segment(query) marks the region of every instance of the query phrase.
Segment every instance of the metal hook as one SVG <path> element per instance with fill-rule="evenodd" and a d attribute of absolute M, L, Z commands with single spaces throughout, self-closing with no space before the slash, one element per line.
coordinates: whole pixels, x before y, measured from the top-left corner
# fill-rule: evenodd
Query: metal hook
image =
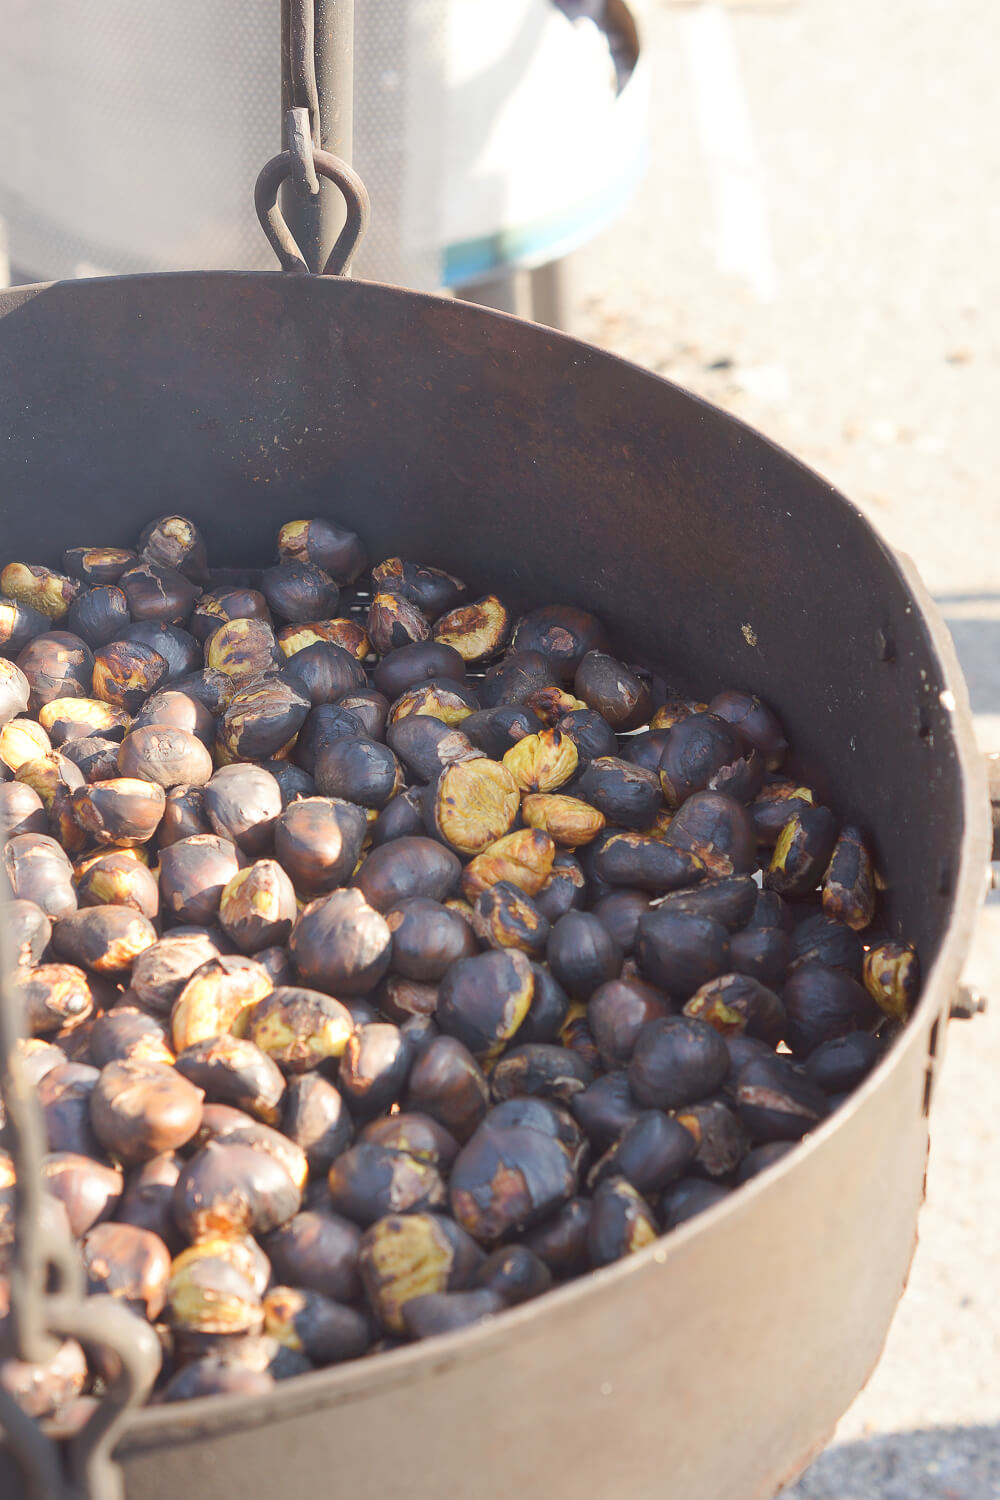
<path fill-rule="evenodd" d="M 312 160 L 317 174 L 335 183 L 343 195 L 347 209 L 346 222 L 322 270 L 321 275 L 348 276 L 350 264 L 367 229 L 370 217 L 370 199 L 361 177 L 345 162 L 330 153 L 315 149 Z M 254 201 L 260 224 L 284 271 L 308 275 L 311 271 L 278 206 L 278 192 L 282 183 L 294 174 L 295 163 L 291 153 L 284 152 L 270 160 L 262 169 L 255 184 Z"/>

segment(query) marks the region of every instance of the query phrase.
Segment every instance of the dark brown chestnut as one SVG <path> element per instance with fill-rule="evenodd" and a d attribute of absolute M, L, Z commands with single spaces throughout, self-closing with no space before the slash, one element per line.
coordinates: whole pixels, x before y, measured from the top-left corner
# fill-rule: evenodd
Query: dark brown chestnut
<path fill-rule="evenodd" d="M 837 825 L 833 813 L 826 807 L 802 804 L 782 828 L 774 847 L 772 858 L 765 875 L 765 887 L 784 896 L 804 896 L 816 888 L 828 867 L 837 838 Z"/>
<path fill-rule="evenodd" d="M 280 529 L 278 537 L 278 552 L 282 562 L 307 562 L 324 569 L 340 587 L 354 582 L 367 566 L 367 557 L 363 543 L 355 533 L 326 518 L 287 522 Z"/>
<path fill-rule="evenodd" d="M 256 760 L 277 754 L 290 747 L 310 710 L 311 704 L 304 690 L 277 676 L 260 678 L 238 689 L 221 716 L 218 731 L 218 743 L 232 760 Z"/>
<path fill-rule="evenodd" d="M 18 898 L 32 900 L 52 919 L 58 919 L 76 910 L 77 899 L 72 880 L 72 867 L 66 853 L 57 842 L 46 834 L 29 832 L 9 835 L 3 849 L 4 866 L 13 895 Z"/>
<path fill-rule="evenodd" d="M 97 651 L 92 660 L 93 695 L 133 716 L 138 713 L 148 697 L 165 679 L 169 671 L 166 659 L 154 648 L 140 641 L 116 639 Z"/>
<path fill-rule="evenodd" d="M 573 1196 L 576 1185 L 570 1158 L 560 1141 L 537 1130 L 521 1127 L 498 1129 L 484 1123 L 458 1154 L 450 1175 L 449 1194 L 452 1213 L 460 1225 L 475 1239 L 491 1243 L 514 1231 L 543 1221 Z"/>
<path fill-rule="evenodd" d="M 453 852 L 432 839 L 421 837 L 401 837 L 372 850 L 365 859 L 354 880 L 369 903 L 378 911 L 386 912 L 406 898 L 420 896 L 444 902 L 456 889 L 462 868 L 459 860 Z M 470 766 L 491 763 L 470 762 Z M 453 766 L 452 771 L 466 768 Z"/>
<path fill-rule="evenodd" d="M 122 845 L 137 845 L 147 842 L 156 831 L 165 809 L 165 794 L 161 785 L 137 778 L 117 777 L 84 786 L 72 794 L 73 813 L 79 825 L 95 842 Z"/>
<path fill-rule="evenodd" d="M 846 972 L 830 968 L 811 960 L 793 968 L 781 993 L 787 1016 L 783 1039 L 796 1056 L 806 1057 L 824 1042 L 873 1026 L 879 1013 L 867 990 Z"/>
<path fill-rule="evenodd" d="M 722 1201 L 729 1195 L 732 1189 L 721 1183 L 694 1177 L 685 1177 L 666 1188 L 660 1199 L 660 1214 L 664 1230 L 669 1231 Z"/>
<path fill-rule="evenodd" d="M 343 884 L 353 872 L 360 855 L 367 825 L 363 810 L 345 801 L 314 796 L 294 802 L 276 818 L 274 826 L 274 845 L 276 857 L 299 890 L 308 895 L 325 893 Z"/>
<path fill-rule="evenodd" d="M 692 888 L 670 892 L 652 903 L 653 909 L 676 915 L 690 915 L 712 919 L 724 925 L 732 933 L 743 927 L 752 917 L 758 896 L 758 887 L 750 875 L 711 878 Z"/>
<path fill-rule="evenodd" d="M 530 1096 L 567 1105 L 593 1081 L 593 1070 L 584 1059 L 568 1047 L 542 1043 L 523 1043 L 509 1048 L 494 1066 L 490 1075 L 491 1092 L 495 1100 L 501 1101 L 524 1096 Z"/>
<path fill-rule="evenodd" d="M 647 1022 L 674 1013 L 674 1007 L 663 991 L 638 979 L 613 979 L 599 986 L 590 997 L 587 1013 L 588 1020 L 603 1066 L 610 1070 L 626 1066 L 631 1059 L 638 1033 Z"/>
<path fill-rule="evenodd" d="M 48 702 L 61 698 L 96 696 L 112 702 L 105 692 L 99 690 L 97 660 L 88 645 L 80 637 L 65 631 L 49 631 L 33 638 L 20 652 L 16 660 L 17 676 L 4 666 L 3 718 L 5 722 L 27 707 L 35 714 Z M 23 698 L 23 678 L 27 683 L 31 694 L 21 707 L 12 706 Z M 129 711 L 128 703 L 117 703 Z"/>
<path fill-rule="evenodd" d="M 510 882 L 500 881 L 480 893 L 475 902 L 472 924 L 473 933 L 489 947 L 498 950 L 515 949 L 534 958 L 544 955 L 550 932 L 550 924 L 527 895 Z"/>
<path fill-rule="evenodd" d="M 141 561 L 120 573 L 117 583 L 126 595 L 129 610 L 133 621 L 151 621 L 162 624 L 183 624 L 190 614 L 200 590 L 194 583 L 175 568 L 150 561 Z"/>
<path fill-rule="evenodd" d="M 587 1268 L 589 1261 L 587 1240 L 591 1210 L 591 1199 L 574 1196 L 536 1228 L 528 1230 L 522 1241 L 524 1247 L 531 1250 L 558 1279 L 571 1278 Z"/>
<path fill-rule="evenodd" d="M 214 767 L 211 755 L 201 740 L 187 730 L 156 724 L 135 729 L 125 736 L 117 759 L 121 776 L 156 783 L 165 790 L 181 785 L 202 786 L 213 776 Z"/>
<path fill-rule="evenodd" d="M 693 792 L 717 791 L 731 796 L 742 803 L 752 801 L 763 782 L 764 762 L 756 750 L 728 721 L 709 713 L 697 713 L 673 726 L 661 757 L 659 775 L 664 795 L 669 806 L 678 808 Z"/>
<path fill-rule="evenodd" d="M 124 1179 L 120 1169 L 86 1155 L 67 1150 L 54 1150 L 42 1160 L 42 1172 L 46 1193 L 57 1199 L 66 1212 L 69 1228 L 75 1238 L 82 1238 L 95 1224 L 112 1216 L 115 1212 L 123 1191 Z"/>
<path fill-rule="evenodd" d="M 117 1005 L 96 1018 L 90 1032 L 89 1050 L 90 1060 L 102 1069 L 109 1062 L 133 1060 L 169 1064 L 174 1063 L 174 1055 L 167 1043 L 166 1031 L 159 1022 L 133 1005 Z"/>
<path fill-rule="evenodd" d="M 264 1331 L 289 1348 L 301 1351 L 316 1366 L 322 1367 L 362 1357 L 371 1343 L 371 1324 L 362 1312 L 334 1301 L 317 1292 L 289 1286 L 274 1286 L 264 1297 Z"/>
<path fill-rule="evenodd" d="M 299 1209 L 300 1192 L 283 1166 L 269 1153 L 245 1145 L 211 1141 L 188 1162 L 178 1179 L 173 1196 L 174 1215 L 180 1230 L 190 1242 L 211 1234 L 265 1234 L 292 1219 Z"/>
<path fill-rule="evenodd" d="M 118 774 L 118 756 L 120 744 L 116 741 L 99 737 L 87 736 L 81 739 L 65 741 L 61 753 L 80 769 L 86 782 L 91 783 L 114 779 Z"/>
<path fill-rule="evenodd" d="M 352 654 L 341 647 L 329 642 L 316 642 L 287 657 L 287 667 L 301 682 L 314 707 L 323 703 L 333 703 L 352 693 L 367 689 L 367 678 L 363 667 Z"/>
<path fill-rule="evenodd" d="M 538 652 L 551 662 L 553 670 L 562 682 L 571 682 L 580 663 L 590 651 L 606 652 L 609 648 L 608 638 L 601 622 L 593 615 L 569 605 L 553 604 L 532 610 L 519 620 L 513 633 L 512 648 L 518 652 L 529 651 Z"/>
<path fill-rule="evenodd" d="M 364 806 L 376 809 L 383 807 L 405 784 L 399 763 L 389 745 L 359 736 L 346 736 L 324 746 L 317 755 L 314 772 L 317 788 L 322 794 L 343 799 Z"/>
<path fill-rule="evenodd" d="M 823 876 L 822 899 L 824 913 L 844 923 L 855 931 L 862 931 L 871 923 L 875 911 L 876 891 L 871 855 L 860 831 L 856 827 L 846 826 L 839 832 L 827 870 Z"/>
<path fill-rule="evenodd" d="M 573 793 L 603 813 L 608 822 L 627 829 L 641 831 L 651 825 L 663 801 L 659 780 L 656 775 L 615 756 L 597 756 L 588 763 L 574 784 Z"/>
<path fill-rule="evenodd" d="M 829 1104 L 825 1093 L 819 1085 L 785 1059 L 777 1056 L 769 1059 L 752 1060 L 738 1074 L 735 1105 L 741 1121 L 755 1144 L 781 1140 L 797 1140 L 820 1123 L 829 1112 Z"/>
<path fill-rule="evenodd" d="M 248 1039 L 224 1034 L 191 1045 L 177 1055 L 175 1070 L 212 1103 L 227 1104 L 247 1112 L 266 1125 L 278 1125 L 286 1082 L 276 1063 Z"/>
<path fill-rule="evenodd" d="M 199 642 L 205 643 L 223 624 L 236 619 L 260 619 L 270 624 L 270 612 L 263 593 L 249 588 L 217 588 L 202 594 L 195 605 L 187 627 Z"/>
<path fill-rule="evenodd" d="M 223 890 L 219 910 L 219 923 L 227 935 L 241 952 L 252 954 L 261 949 L 284 944 L 290 935 L 297 913 L 295 890 L 291 881 L 279 863 L 273 859 L 262 859 L 236 873 Z"/>
<path fill-rule="evenodd" d="M 514 1035 L 528 1012 L 533 992 L 534 978 L 528 958 L 522 952 L 507 950 L 481 954 L 458 961 L 449 968 L 439 987 L 436 1020 L 445 1034 L 457 1037 L 480 1062 L 491 1060 L 499 1054 Z"/>
<path fill-rule="evenodd" d="M 5 840 L 24 834 L 48 834 L 48 816 L 41 798 L 30 786 L 17 782 L 0 783 L 0 836 Z"/>
<path fill-rule="evenodd" d="M 602 652 L 595 650 L 585 654 L 576 670 L 573 681 L 573 692 L 590 708 L 598 712 L 617 732 L 626 732 L 636 728 L 648 720 L 650 712 L 650 690 L 648 682 L 638 676 L 622 662 Z"/>
<path fill-rule="evenodd" d="M 310 1171 L 314 1175 L 325 1175 L 333 1161 L 352 1141 L 354 1132 L 352 1119 L 342 1093 L 318 1073 L 310 1072 L 289 1078 L 283 1101 L 281 1127 L 284 1133 L 305 1152 Z"/>
<path fill-rule="evenodd" d="M 729 932 L 723 924 L 710 918 L 687 915 L 673 915 L 668 907 L 650 910 L 638 922 L 636 957 L 641 973 L 650 981 L 678 1001 L 683 1002 L 709 981 L 726 972 L 729 967 Z"/>
<path fill-rule="evenodd" d="M 468 1048 L 453 1036 L 437 1036 L 427 1043 L 416 1059 L 410 1073 L 405 1103 L 407 1109 L 426 1114 L 444 1126 L 460 1141 L 467 1141 L 485 1115 L 489 1100 L 489 1087 L 481 1069 Z"/>
<path fill-rule="evenodd" d="M 43 1115 L 46 1136 L 50 1152 L 68 1152 L 104 1161 L 103 1148 L 94 1132 L 90 1116 L 90 1095 L 100 1076 L 99 1070 L 84 1063 L 68 1062 L 47 1072 L 37 1085 L 36 1093 Z"/>
<path fill-rule="evenodd" d="M 660 838 L 635 832 L 610 832 L 602 835 L 592 847 L 589 861 L 592 874 L 607 886 L 624 886 L 656 894 L 692 885 L 705 875 L 705 866 L 697 851 L 674 845 Z"/>
<path fill-rule="evenodd" d="M 394 973 L 420 982 L 434 982 L 440 980 L 455 961 L 472 956 L 477 950 L 475 937 L 467 922 L 439 902 L 425 897 L 411 897 L 400 902 L 385 914 L 392 936 L 392 952 L 391 967 Z"/>
<path fill-rule="evenodd" d="M 883 1054 L 884 1044 L 869 1033 L 857 1031 L 823 1043 L 812 1052 L 805 1063 L 805 1075 L 828 1095 L 848 1092 L 859 1086 Z"/>
<path fill-rule="evenodd" d="M 758 844 L 765 848 L 773 848 L 787 821 L 805 805 L 813 805 L 813 795 L 809 788 L 790 780 L 773 782 L 763 787 L 748 807 L 754 824 Z"/>
<path fill-rule="evenodd" d="M 332 577 L 320 567 L 308 561 L 284 561 L 262 571 L 260 588 L 272 613 L 285 622 L 299 623 L 334 616 L 338 607 L 340 592 Z"/>
<path fill-rule="evenodd" d="M 389 1214 L 377 1220 L 361 1237 L 360 1267 L 369 1304 L 384 1328 L 399 1335 L 405 1331 L 405 1310 L 410 1301 L 435 1293 L 465 1290 L 485 1257 L 473 1239 L 454 1220 L 435 1213 Z"/>
<path fill-rule="evenodd" d="M 223 890 L 240 868 L 240 859 L 235 845 L 228 840 L 212 834 L 203 834 L 180 840 L 160 850 L 160 885 L 161 907 L 165 920 L 177 924 L 211 924 L 217 915 Z"/>
<path fill-rule="evenodd" d="M 592 913 L 571 911 L 560 918 L 552 928 L 547 947 L 547 960 L 552 973 L 556 979 L 571 996 L 586 1000 L 598 986 L 617 976 L 621 968 L 623 956 L 607 929 Z"/>
<path fill-rule="evenodd" d="M 12 961 L 20 968 L 31 968 L 40 963 L 51 938 L 52 925 L 50 919 L 36 902 L 22 898 L 4 901 L 0 909 L 0 918 L 6 925 L 8 962 Z"/>
<path fill-rule="evenodd" d="M 219 954 L 216 944 L 206 933 L 186 932 L 167 935 L 143 951 L 135 961 L 130 980 L 131 992 L 139 1003 L 154 1015 L 167 1015 L 186 984 L 196 970 Z"/>
<path fill-rule="evenodd" d="M 93 996 L 85 972 L 72 964 L 50 963 L 22 970 L 13 985 L 22 1006 L 28 1031 L 32 1037 L 50 1035 L 63 1029 L 67 1030 L 85 1022 L 94 1010 Z"/>
<path fill-rule="evenodd" d="M 402 1098 L 414 1053 L 397 1025 L 378 1021 L 357 1027 L 349 1038 L 341 1059 L 338 1074 L 338 1086 L 355 1118 L 360 1121 L 367 1121 L 390 1110 Z"/>
<path fill-rule="evenodd" d="M 130 549 L 103 547 L 75 547 L 64 550 L 62 557 L 63 567 L 70 576 L 82 582 L 94 585 L 114 583 L 123 571 L 137 560 L 137 554 Z"/>
<path fill-rule="evenodd" d="M 361 1292 L 359 1276 L 359 1252 L 362 1241 L 360 1230 L 354 1223 L 329 1209 L 302 1211 L 268 1236 L 265 1246 L 275 1277 L 278 1281 L 317 1291 L 338 1301 L 348 1303 L 356 1301 Z"/>
<path fill-rule="evenodd" d="M 195 1135 L 201 1120 L 203 1091 L 170 1065 L 133 1059 L 111 1061 L 103 1067 L 90 1095 L 91 1122 L 98 1139 L 108 1152 L 121 1161 L 132 1164 L 144 1162 L 164 1152 L 180 1149 Z"/>
<path fill-rule="evenodd" d="M 208 579 L 205 542 L 192 520 L 180 515 L 165 515 L 148 524 L 141 533 L 138 544 L 143 558 L 162 567 L 177 570 L 197 583 L 204 583 Z"/>
<path fill-rule="evenodd" d="M 213 830 L 206 811 L 203 788 L 179 785 L 167 790 L 163 816 L 157 830 L 157 842 L 160 850 L 185 839 L 204 834 L 211 834 Z"/>
<path fill-rule="evenodd" d="M 420 608 L 427 618 L 432 621 L 445 612 L 454 608 L 463 601 L 467 592 L 466 585 L 459 579 L 437 568 L 420 566 L 397 557 L 391 557 L 378 564 L 372 571 L 373 584 L 377 592 L 398 593 Z"/>
<path fill-rule="evenodd" d="M 780 767 L 787 753 L 788 745 L 778 719 L 771 709 L 756 695 L 734 690 L 726 690 L 716 695 L 708 705 L 708 713 L 724 719 L 738 729 L 745 739 L 755 746 L 769 772 L 774 772 Z"/>
<path fill-rule="evenodd" d="M 84 908 L 60 918 L 54 926 L 53 946 L 56 953 L 69 962 L 100 974 L 122 974 L 128 972 L 137 956 L 156 941 L 157 933 L 151 922 L 138 911 L 119 905 L 97 905 Z"/>
<path fill-rule="evenodd" d="M 613 1176 L 601 1181 L 594 1192 L 588 1231 L 588 1250 L 591 1264 L 595 1267 L 607 1265 L 644 1248 L 657 1238 L 658 1231 L 653 1212 L 644 1198 L 623 1176 Z"/>
<path fill-rule="evenodd" d="M 667 844 L 695 856 L 711 875 L 718 877 L 747 873 L 756 868 L 756 844 L 752 822 L 745 807 L 733 798 L 718 791 L 701 791 L 690 795 L 675 814 L 664 837 Z"/>
<path fill-rule="evenodd" d="M 715 977 L 698 988 L 683 1007 L 683 1014 L 706 1021 L 723 1035 L 745 1031 L 749 1036 L 757 1037 L 775 1046 L 782 1037 L 786 1018 L 783 1004 L 777 994 L 752 977 L 733 971 Z"/>
<path fill-rule="evenodd" d="M 427 618 L 417 606 L 401 595 L 385 592 L 378 592 L 372 598 L 366 621 L 367 632 L 374 648 L 382 656 L 394 649 L 427 640 L 431 633 L 431 626 Z"/>
<path fill-rule="evenodd" d="M 172 1216 L 172 1194 L 184 1163 L 179 1154 L 170 1152 L 162 1154 L 129 1171 L 126 1177 L 124 1190 L 115 1213 L 118 1222 L 153 1232 L 167 1245 L 173 1255 L 184 1245 Z"/>
<path fill-rule="evenodd" d="M 334 1160 L 328 1174 L 330 1201 L 334 1211 L 365 1228 L 389 1213 L 423 1212 L 444 1207 L 447 1200 L 444 1182 L 436 1167 L 429 1162 L 372 1142 L 361 1142 L 347 1149 Z"/>
<path fill-rule="evenodd" d="M 383 916 L 368 901 L 361 889 L 345 889 L 320 897 L 308 904 L 298 918 L 289 941 L 289 949 L 301 979 L 307 984 L 334 994 L 363 995 L 370 993 L 388 969 L 391 956 L 391 932 Z"/>
<path fill-rule="evenodd" d="M 18 653 L 33 639 L 51 629 L 52 620 L 33 606 L 0 596 L 0 649 L 8 653 Z"/>
<path fill-rule="evenodd" d="M 93 651 L 117 639 L 122 638 L 132 622 L 125 593 L 115 585 L 103 585 L 81 592 L 73 602 L 65 618 L 66 629 L 82 638 Z"/>
<path fill-rule="evenodd" d="M 721 1036 L 706 1022 L 682 1016 L 672 1016 L 648 1022 L 639 1033 L 628 1070 L 629 1086 L 637 1101 L 648 1108 L 677 1109 L 703 1099 L 721 1085 L 729 1071 L 729 1053 Z"/>

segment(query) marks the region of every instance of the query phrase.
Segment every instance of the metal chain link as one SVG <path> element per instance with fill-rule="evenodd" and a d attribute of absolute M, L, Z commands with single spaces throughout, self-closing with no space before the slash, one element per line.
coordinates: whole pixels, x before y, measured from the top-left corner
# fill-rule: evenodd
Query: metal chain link
<path fill-rule="evenodd" d="M 346 275 L 370 219 L 370 201 L 362 180 L 343 159 L 322 149 L 322 124 L 316 62 L 316 0 L 287 0 L 288 107 L 284 118 L 286 150 L 263 167 L 255 185 L 255 204 L 259 221 L 284 271 L 308 274 L 311 268 L 277 204 L 281 184 L 290 179 L 297 195 L 303 198 L 316 197 L 323 177 L 338 185 L 346 203 L 346 222 L 324 264 L 316 268 L 324 275 Z"/>

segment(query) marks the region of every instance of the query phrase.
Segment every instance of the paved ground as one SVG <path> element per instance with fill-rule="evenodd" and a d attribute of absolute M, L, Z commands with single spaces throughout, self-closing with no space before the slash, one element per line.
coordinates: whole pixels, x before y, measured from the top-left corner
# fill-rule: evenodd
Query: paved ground
<path fill-rule="evenodd" d="M 653 79 L 653 147 L 648 183 L 628 216 L 571 265 L 572 330 L 654 369 L 739 413 L 825 473 L 861 506 L 887 537 L 914 557 L 951 626 L 968 678 L 982 744 L 1000 749 L 1000 522 L 995 475 L 996 378 L 1000 352 L 1000 155 L 994 80 L 1000 13 L 986 0 L 900 0 L 878 7 L 865 0 L 714 4 L 648 0 L 640 7 Z M 994 1279 L 1000 1260 L 1000 1131 L 1000 904 L 985 910 L 970 973 L 995 998 L 992 1015 L 950 1027 L 947 1061 L 933 1115 L 931 1166 L 917 1258 L 880 1367 L 841 1425 L 835 1442 L 788 1495 L 801 1500 L 992 1500 L 1000 1496 L 1000 1303 Z"/>

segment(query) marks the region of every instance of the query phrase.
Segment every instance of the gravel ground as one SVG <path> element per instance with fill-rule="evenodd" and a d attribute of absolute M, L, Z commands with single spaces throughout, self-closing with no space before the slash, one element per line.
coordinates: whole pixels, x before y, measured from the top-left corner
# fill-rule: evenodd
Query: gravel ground
<path fill-rule="evenodd" d="M 1000 134 L 984 127 L 995 111 L 994 74 L 1000 15 L 987 0 L 899 0 L 887 7 L 849 0 L 677 4 L 672 0 L 639 0 L 654 103 L 648 182 L 624 220 L 572 260 L 568 276 L 571 331 L 656 370 L 744 417 L 825 474 L 859 505 L 887 538 L 914 558 L 951 627 L 968 678 L 981 744 L 1000 749 L 1000 516 L 995 502 L 994 395 L 1000 348 L 1000 199 L 991 189 L 1000 168 Z M 1000 1262 L 1000 1121 L 995 1106 L 1000 1057 L 1000 904 L 984 909 L 968 976 L 995 999 L 991 1014 L 949 1027 L 948 1055 L 934 1107 L 928 1192 L 912 1274 L 878 1370 L 839 1426 L 835 1441 L 786 1496 L 791 1500 L 996 1500 L 1000 1495 L 1000 1308 L 991 1273 Z"/>

